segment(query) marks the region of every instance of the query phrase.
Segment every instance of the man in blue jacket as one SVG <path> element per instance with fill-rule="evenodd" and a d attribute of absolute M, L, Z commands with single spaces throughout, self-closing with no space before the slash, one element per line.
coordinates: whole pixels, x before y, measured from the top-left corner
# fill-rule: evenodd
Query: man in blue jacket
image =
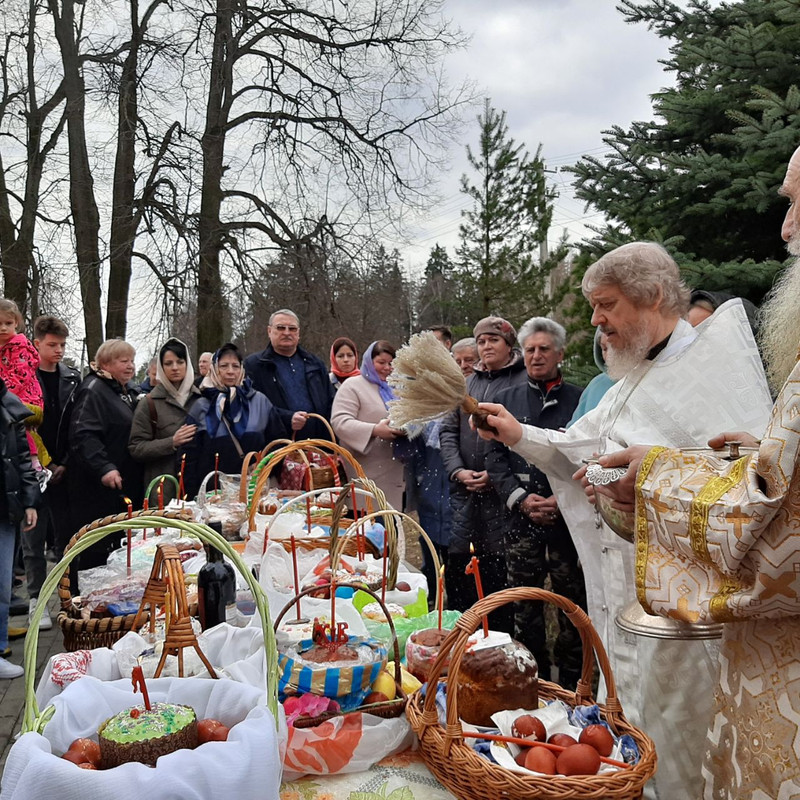
<path fill-rule="evenodd" d="M 270 316 L 267 330 L 270 342 L 262 352 L 248 356 L 244 361 L 245 371 L 252 381 L 254 387 L 268 397 L 287 432 L 292 432 L 297 440 L 317 438 L 330 439 L 328 431 L 320 420 L 308 417 L 308 413 L 316 413 L 329 420 L 334 394 L 326 366 L 319 358 L 299 346 L 300 334 L 300 324 L 297 315 L 289 309 L 280 309 Z"/>

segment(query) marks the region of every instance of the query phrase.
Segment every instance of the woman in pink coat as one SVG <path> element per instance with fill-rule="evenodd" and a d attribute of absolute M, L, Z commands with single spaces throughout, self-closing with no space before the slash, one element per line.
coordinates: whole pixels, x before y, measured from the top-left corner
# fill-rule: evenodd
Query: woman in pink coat
<path fill-rule="evenodd" d="M 390 427 L 388 420 L 387 402 L 393 398 L 392 390 L 386 380 L 391 373 L 395 350 L 388 342 L 380 340 L 371 344 L 364 354 L 361 366 L 361 374 L 349 378 L 341 385 L 334 398 L 331 421 L 335 433 L 343 446 L 350 450 L 363 467 L 367 477 L 376 482 L 393 508 L 402 510 L 404 486 L 404 464 L 394 457 L 393 442 L 406 434 Z"/>

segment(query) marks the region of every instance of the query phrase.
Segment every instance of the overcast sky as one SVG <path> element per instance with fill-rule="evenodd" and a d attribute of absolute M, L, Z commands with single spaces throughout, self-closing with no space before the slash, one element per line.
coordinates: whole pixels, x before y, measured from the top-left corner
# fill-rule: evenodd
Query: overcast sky
<path fill-rule="evenodd" d="M 475 80 L 497 109 L 506 111 L 510 135 L 533 154 L 541 141 L 547 168 L 559 171 L 549 176 L 559 189 L 550 241 L 555 243 L 565 228 L 574 242 L 586 235 L 585 223 L 599 222 L 601 217 L 572 197 L 571 175 L 559 170 L 585 154 L 599 155 L 605 151 L 601 133 L 615 124 L 625 127 L 633 120 L 652 119 L 650 96 L 672 81 L 659 62 L 668 55 L 667 44 L 643 25 L 629 25 L 615 8 L 616 0 L 446 0 L 446 11 L 472 40 L 467 50 L 449 59 L 449 72 L 453 79 L 466 75 Z M 425 265 L 431 248 L 438 242 L 454 255 L 461 210 L 470 203 L 459 190 L 460 175 L 469 171 L 464 145 L 477 142 L 477 123 L 474 116 L 464 129 L 462 145 L 453 148 L 451 169 L 440 186 L 442 200 L 410 234 L 410 244 L 401 248 L 407 266 L 415 271 Z"/>

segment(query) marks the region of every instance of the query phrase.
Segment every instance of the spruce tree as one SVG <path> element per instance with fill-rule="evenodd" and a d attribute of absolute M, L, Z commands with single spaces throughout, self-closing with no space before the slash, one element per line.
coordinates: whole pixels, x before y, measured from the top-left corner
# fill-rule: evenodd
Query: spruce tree
<path fill-rule="evenodd" d="M 727 289 L 759 302 L 786 254 L 778 233 L 786 202 L 776 195 L 789 157 L 800 141 L 797 118 L 800 63 L 795 56 L 800 35 L 800 5 L 794 0 L 742 0 L 712 7 L 707 1 L 694 0 L 683 9 L 669 0 L 646 2 L 622 1 L 620 9 L 630 23 L 646 24 L 670 43 L 670 56 L 663 64 L 675 83 L 653 96 L 654 120 L 608 129 L 603 137 L 611 152 L 602 157 L 584 157 L 574 168 L 577 195 L 606 214 L 608 224 L 598 229 L 593 246 L 602 251 L 634 238 L 666 241 L 691 285 L 712 289 Z"/>
<path fill-rule="evenodd" d="M 477 149 L 467 146 L 468 161 L 477 175 L 475 180 L 463 174 L 461 191 L 473 200 L 472 208 L 463 212 L 463 222 L 460 226 L 457 275 L 459 284 L 467 299 L 461 311 L 474 323 L 478 318 L 496 313 L 513 318 L 516 309 L 520 314 L 525 300 L 536 307 L 536 313 L 543 312 L 543 288 L 536 261 L 538 244 L 546 240 L 555 192 L 545 184 L 540 149 L 533 158 L 509 136 L 505 112 L 498 112 L 486 99 L 483 114 L 478 116 L 479 138 Z"/>

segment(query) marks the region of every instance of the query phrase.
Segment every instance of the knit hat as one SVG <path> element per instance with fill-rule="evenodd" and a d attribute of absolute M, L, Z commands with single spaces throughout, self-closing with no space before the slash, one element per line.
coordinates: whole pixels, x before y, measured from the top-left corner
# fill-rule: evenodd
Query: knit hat
<path fill-rule="evenodd" d="M 514 347 L 517 337 L 516 331 L 512 325 L 506 320 L 500 317 L 494 316 L 490 316 L 480 320 L 475 326 L 473 330 L 473 335 L 476 339 L 483 334 L 488 334 L 499 335 L 506 341 L 509 346 Z"/>

